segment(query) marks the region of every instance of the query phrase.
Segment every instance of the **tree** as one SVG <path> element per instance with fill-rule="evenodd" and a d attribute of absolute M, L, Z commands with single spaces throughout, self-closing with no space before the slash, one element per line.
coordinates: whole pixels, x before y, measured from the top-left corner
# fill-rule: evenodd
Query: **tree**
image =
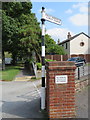
<path fill-rule="evenodd" d="M 33 51 L 34 51 L 40 59 L 40 52 L 41 30 L 39 24 L 36 19 L 35 14 L 31 13 L 32 6 L 31 2 L 5 2 L 7 3 L 3 3 L 3 27 L 2 25 L 3 31 L 3 38 L 2 36 L 3 44 L 3 54 L 5 50 L 12 53 L 13 62 L 15 65 L 16 59 L 17 57 L 21 57 L 27 60 L 31 58 Z"/>
<path fill-rule="evenodd" d="M 12 18 L 9 16 L 7 16 L 5 11 L 3 11 L 2 14 L 2 52 L 3 64 L 2 68 L 3 67 L 2 69 L 4 69 L 3 65 L 4 66 L 5 66 L 4 63 L 5 65 L 4 60 L 5 56 L 4 53 L 5 51 L 12 52 L 14 51 L 17 52 L 17 49 L 13 46 L 16 46 L 15 42 L 18 44 L 16 37 L 14 40 L 14 36 L 17 34 L 18 28 L 17 24 L 14 18 Z"/>
<path fill-rule="evenodd" d="M 17 57 L 22 58 L 26 61 L 28 61 L 28 64 L 32 59 L 33 61 L 33 53 L 35 53 L 38 58 L 39 61 L 41 61 L 41 32 L 40 23 L 38 23 L 37 19 L 34 13 L 31 12 L 32 7 L 32 3 L 30 2 L 3 2 L 2 7 L 3 14 L 2 15 L 2 39 L 3 57 L 4 59 L 4 52 L 7 51 L 11 53 L 12 55 L 13 60 L 13 64 L 15 64 L 17 61 Z M 54 40 L 48 35 L 46 35 L 45 38 L 46 53 L 64 54 L 63 49 L 57 45 L 56 44 Z"/>
<path fill-rule="evenodd" d="M 45 36 L 45 42 L 46 50 L 46 54 L 59 54 L 64 55 L 65 53 L 64 49 L 62 49 L 64 48 L 60 46 L 56 44 L 56 43 L 51 37 L 51 35 L 50 37 L 47 33 Z"/>
<path fill-rule="evenodd" d="M 33 52 L 35 52 L 40 59 L 40 51 L 41 37 L 41 30 L 38 22 L 37 21 L 36 16 L 35 18 L 35 14 L 31 14 L 27 16 L 24 15 L 25 19 L 27 23 L 28 24 L 24 24 L 21 28 L 19 32 L 20 40 L 20 44 L 21 42 L 20 46 L 22 50 L 22 53 L 24 57 L 24 59 L 28 60 L 26 61 L 30 60 L 31 57 Z M 27 56 L 28 54 L 28 58 Z"/>

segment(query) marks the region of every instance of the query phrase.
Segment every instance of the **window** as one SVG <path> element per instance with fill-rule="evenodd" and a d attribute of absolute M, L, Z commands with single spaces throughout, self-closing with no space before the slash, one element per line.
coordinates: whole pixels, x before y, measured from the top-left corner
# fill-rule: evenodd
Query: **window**
<path fill-rule="evenodd" d="M 67 48 L 67 42 L 66 44 L 66 50 Z"/>
<path fill-rule="evenodd" d="M 80 42 L 80 46 L 83 47 L 84 46 L 84 42 Z"/>

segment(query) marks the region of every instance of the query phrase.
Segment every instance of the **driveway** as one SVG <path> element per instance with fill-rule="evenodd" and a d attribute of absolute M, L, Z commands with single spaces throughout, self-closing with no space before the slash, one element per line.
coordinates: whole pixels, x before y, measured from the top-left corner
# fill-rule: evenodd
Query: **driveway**
<path fill-rule="evenodd" d="M 40 81 L 31 82 L 29 81 L 30 82 L 20 81 L 22 82 L 18 81 L 13 81 L 11 82 L 3 82 L 2 85 L 2 96 L 3 94 L 2 99 L 2 117 L 5 118 L 41 118 L 45 117 L 40 110 L 40 93 L 37 88 L 37 87 L 35 86 L 40 85 Z"/>

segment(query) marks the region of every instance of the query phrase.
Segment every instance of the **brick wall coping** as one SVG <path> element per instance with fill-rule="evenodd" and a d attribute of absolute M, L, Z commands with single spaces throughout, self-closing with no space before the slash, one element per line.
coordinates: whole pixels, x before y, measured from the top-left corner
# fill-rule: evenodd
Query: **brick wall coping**
<path fill-rule="evenodd" d="M 64 69 L 62 70 L 71 69 L 76 69 L 75 63 L 70 61 L 54 61 L 50 62 L 46 62 L 46 65 L 47 69 L 51 70 L 55 69 L 53 70 L 58 69 Z"/>
<path fill-rule="evenodd" d="M 74 62 L 68 61 L 49 61 L 51 62 L 46 62 L 46 64 L 48 64 L 50 66 L 74 66 L 76 64 Z"/>

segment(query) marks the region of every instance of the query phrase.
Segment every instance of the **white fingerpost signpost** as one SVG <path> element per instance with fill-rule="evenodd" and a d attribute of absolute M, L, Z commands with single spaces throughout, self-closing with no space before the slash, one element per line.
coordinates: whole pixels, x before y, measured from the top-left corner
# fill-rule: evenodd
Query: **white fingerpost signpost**
<path fill-rule="evenodd" d="M 61 20 L 57 18 L 52 16 L 45 13 L 45 9 L 46 8 L 42 7 L 42 11 L 41 12 L 42 16 L 41 20 L 42 24 L 42 83 L 41 96 L 41 109 L 44 110 L 45 108 L 45 39 L 44 41 L 45 37 L 44 39 L 45 33 L 45 21 L 48 21 L 54 23 L 58 25 L 61 25 Z"/>

